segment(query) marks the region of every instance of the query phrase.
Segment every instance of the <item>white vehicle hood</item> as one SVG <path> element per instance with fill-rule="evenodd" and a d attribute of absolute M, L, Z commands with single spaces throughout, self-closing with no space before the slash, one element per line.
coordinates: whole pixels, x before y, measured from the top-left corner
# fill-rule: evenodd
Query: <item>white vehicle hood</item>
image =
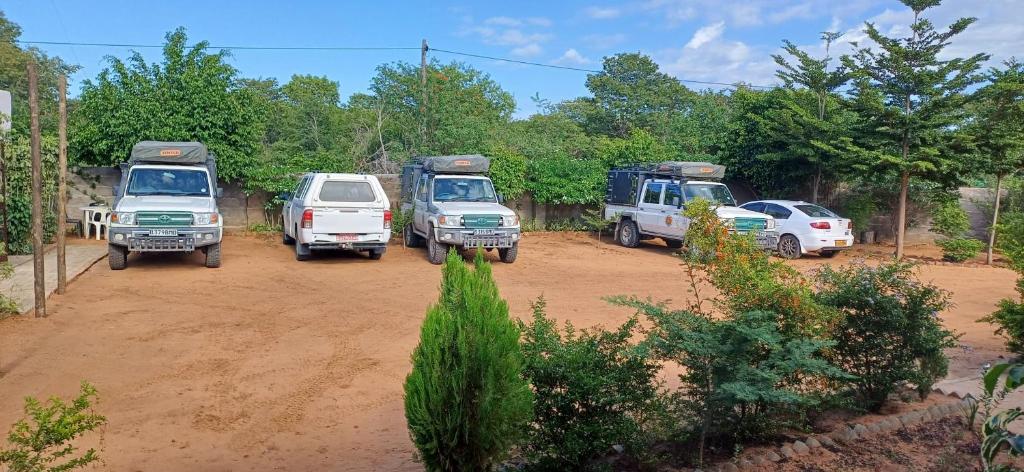
<path fill-rule="evenodd" d="M 117 204 L 115 210 L 125 212 L 154 211 L 174 211 L 197 212 L 214 212 L 218 209 L 214 198 L 208 197 L 166 196 L 124 196 Z"/>
<path fill-rule="evenodd" d="M 725 219 L 741 217 L 739 218 L 762 218 L 768 220 L 772 219 L 772 217 L 762 213 L 756 212 L 738 207 L 730 206 L 720 206 L 716 208 L 716 212 L 719 217 Z"/>
<path fill-rule="evenodd" d="M 514 212 L 501 204 L 485 202 L 447 202 L 441 203 L 435 202 L 434 205 L 445 215 L 487 214 L 496 214 L 504 216 L 515 216 Z"/>

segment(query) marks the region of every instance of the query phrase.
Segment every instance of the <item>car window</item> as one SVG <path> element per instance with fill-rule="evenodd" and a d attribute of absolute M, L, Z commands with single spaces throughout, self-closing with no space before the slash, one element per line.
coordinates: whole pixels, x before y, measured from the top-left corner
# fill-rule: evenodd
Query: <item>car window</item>
<path fill-rule="evenodd" d="M 766 205 L 762 202 L 754 202 L 752 203 L 745 204 L 740 207 L 748 210 L 756 212 L 763 213 Z"/>
<path fill-rule="evenodd" d="M 775 204 L 766 204 L 765 213 L 771 216 L 776 219 L 787 219 L 791 216 L 792 212 L 789 210 L 779 205 Z"/>
<path fill-rule="evenodd" d="M 662 191 L 663 184 L 659 183 L 649 183 L 646 188 L 643 200 L 643 203 L 654 204 L 660 204 L 660 199 Z"/>
<path fill-rule="evenodd" d="M 486 179 L 472 178 L 463 178 L 445 177 L 443 178 L 435 178 L 434 182 L 433 197 L 433 201 L 438 202 L 482 202 L 497 203 L 497 198 L 490 181 Z"/>
<path fill-rule="evenodd" d="M 420 201 L 427 201 L 429 183 L 428 176 L 424 174 L 421 177 L 417 191 L 417 195 L 416 199 Z"/>
<path fill-rule="evenodd" d="M 301 180 L 295 194 L 295 198 L 302 200 L 304 197 L 307 189 L 312 177 L 307 175 Z"/>
<path fill-rule="evenodd" d="M 688 183 L 682 186 L 687 201 L 697 198 L 701 198 L 713 203 L 728 206 L 736 206 L 735 201 L 731 193 L 725 185 L 718 184 L 696 183 Z"/>
<path fill-rule="evenodd" d="M 664 204 L 676 207 L 680 206 L 683 201 L 682 198 L 682 193 L 679 185 L 675 184 L 669 184 L 671 185 L 666 185 L 664 193 Z"/>
<path fill-rule="evenodd" d="M 318 197 L 320 201 L 331 202 L 372 202 L 376 201 L 376 197 L 369 182 L 361 181 L 333 181 L 329 180 L 324 182 L 320 190 Z"/>
<path fill-rule="evenodd" d="M 837 218 L 838 215 L 829 210 L 817 205 L 809 204 L 794 205 L 795 207 L 807 216 L 819 218 Z"/>

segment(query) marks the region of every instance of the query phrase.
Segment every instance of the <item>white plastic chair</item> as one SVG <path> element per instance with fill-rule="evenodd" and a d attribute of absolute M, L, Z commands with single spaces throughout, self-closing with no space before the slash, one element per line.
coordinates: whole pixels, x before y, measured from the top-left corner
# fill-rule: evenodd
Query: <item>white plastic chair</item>
<path fill-rule="evenodd" d="M 90 227 L 96 229 L 96 240 L 99 240 L 103 237 L 107 237 L 106 233 L 109 229 L 109 219 L 111 211 L 109 208 L 103 207 L 98 207 L 93 210 L 92 215 L 88 223 Z M 87 232 L 87 238 L 88 236 L 88 230 Z"/>

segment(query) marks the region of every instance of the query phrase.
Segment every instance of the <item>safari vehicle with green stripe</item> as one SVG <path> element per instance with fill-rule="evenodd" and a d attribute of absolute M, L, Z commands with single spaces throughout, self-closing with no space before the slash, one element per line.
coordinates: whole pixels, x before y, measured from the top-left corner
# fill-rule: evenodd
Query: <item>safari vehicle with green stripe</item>
<path fill-rule="evenodd" d="M 521 233 L 519 219 L 516 213 L 502 204 L 504 198 L 495 191 L 493 184 L 487 174 L 489 170 L 489 158 L 478 155 L 420 157 L 403 167 L 401 179 L 401 211 L 411 217 L 403 229 L 404 244 L 408 247 L 427 246 L 428 261 L 434 264 L 442 264 L 449 247 L 470 248 L 482 248 L 488 251 L 497 250 L 502 262 L 511 263 L 516 260 Z"/>
<path fill-rule="evenodd" d="M 111 270 L 126 269 L 129 252 L 190 252 L 198 250 L 204 253 L 206 267 L 215 268 L 221 266 L 221 246 L 223 227 L 216 200 L 222 191 L 216 187 L 216 160 L 204 145 L 197 142 L 165 142 L 148 141 L 135 144 L 127 163 L 121 164 L 122 178 L 115 192 L 115 200 L 109 223 L 108 242 L 108 259 Z"/>
<path fill-rule="evenodd" d="M 752 233 L 758 245 L 769 251 L 776 250 L 779 238 L 774 218 L 768 215 L 740 208 L 726 185 L 720 182 L 726 172 L 724 166 L 703 162 L 680 162 L 672 161 L 651 165 L 638 165 L 611 169 L 608 174 L 604 217 L 615 224 L 615 239 L 625 247 L 638 247 L 642 240 L 660 238 L 671 248 L 681 248 L 689 225 L 689 220 L 683 213 L 687 203 L 698 198 L 708 200 L 715 205 L 716 214 L 731 231 L 742 234 Z"/>

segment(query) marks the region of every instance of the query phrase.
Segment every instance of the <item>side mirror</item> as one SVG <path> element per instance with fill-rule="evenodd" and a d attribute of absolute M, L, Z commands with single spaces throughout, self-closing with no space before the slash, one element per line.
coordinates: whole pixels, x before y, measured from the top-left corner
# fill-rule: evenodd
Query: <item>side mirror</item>
<path fill-rule="evenodd" d="M 291 200 L 292 197 L 290 192 L 282 192 L 276 197 L 280 200 L 283 201 L 287 201 Z"/>
<path fill-rule="evenodd" d="M 497 199 L 498 203 L 503 204 L 505 203 L 505 198 L 501 193 L 497 194 Z"/>
<path fill-rule="evenodd" d="M 223 188 L 219 187 L 215 189 L 217 190 L 216 191 L 215 194 L 216 198 L 221 198 L 223 195 Z"/>

